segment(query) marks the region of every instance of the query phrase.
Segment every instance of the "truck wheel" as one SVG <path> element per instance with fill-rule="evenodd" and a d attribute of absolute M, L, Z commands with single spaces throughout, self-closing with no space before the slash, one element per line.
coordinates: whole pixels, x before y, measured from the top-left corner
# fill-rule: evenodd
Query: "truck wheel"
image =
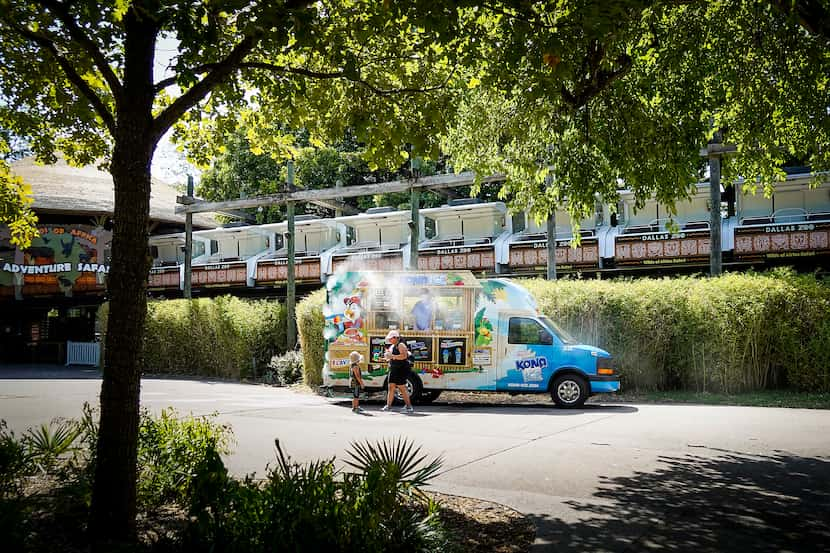
<path fill-rule="evenodd" d="M 407 376 L 406 383 L 405 385 L 411 401 L 416 403 L 422 394 L 422 385 L 419 377 L 411 372 Z M 396 387 L 394 396 L 397 401 L 403 402 L 403 397 Z"/>
<path fill-rule="evenodd" d="M 567 374 L 558 377 L 554 381 L 551 388 L 551 397 L 557 406 L 565 408 L 577 408 L 582 406 L 585 402 L 588 396 L 588 386 L 584 378 L 574 374 Z"/>
<path fill-rule="evenodd" d="M 437 399 L 441 395 L 441 390 L 429 390 L 423 391 L 418 400 L 418 404 L 427 404 L 431 403 Z"/>

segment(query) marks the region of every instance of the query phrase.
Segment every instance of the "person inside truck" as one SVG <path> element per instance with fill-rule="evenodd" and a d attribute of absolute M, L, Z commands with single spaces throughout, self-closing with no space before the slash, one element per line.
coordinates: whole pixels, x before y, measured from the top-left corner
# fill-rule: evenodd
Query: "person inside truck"
<path fill-rule="evenodd" d="M 431 328 L 434 309 L 434 303 L 428 290 L 424 289 L 421 293 L 421 298 L 415 305 L 412 310 L 415 321 L 415 330 L 428 330 Z"/>

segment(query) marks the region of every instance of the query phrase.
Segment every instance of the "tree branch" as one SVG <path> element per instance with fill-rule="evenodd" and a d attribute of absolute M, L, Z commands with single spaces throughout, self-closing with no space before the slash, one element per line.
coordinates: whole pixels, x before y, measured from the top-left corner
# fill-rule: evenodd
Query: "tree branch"
<path fill-rule="evenodd" d="M 60 21 L 64 24 L 73 40 L 78 43 L 81 47 L 90 57 L 108 84 L 116 103 L 116 107 L 121 104 L 123 96 L 123 90 L 120 82 L 103 54 L 93 41 L 79 26 L 68 10 L 68 4 L 64 4 L 50 0 L 40 0 L 41 4 L 48 10 L 55 14 Z"/>
<path fill-rule="evenodd" d="M 66 75 L 68 79 L 90 103 L 96 112 L 101 118 L 112 136 L 114 136 L 116 127 L 114 117 L 105 104 L 88 83 L 82 79 L 70 61 L 59 53 L 54 41 L 48 37 L 34 32 L 24 27 L 7 21 L 8 25 L 22 37 L 33 42 L 50 53 L 55 59 Z"/>
<path fill-rule="evenodd" d="M 821 37 L 830 42 L 830 11 L 824 7 L 820 1 L 812 0 L 802 0 L 798 1 L 786 0 L 770 0 L 770 4 L 779 11 L 788 16 L 795 16 L 799 25 L 812 35 Z"/>
<path fill-rule="evenodd" d="M 377 86 L 364 79 L 354 76 L 347 75 L 346 71 L 322 72 L 300 67 L 281 66 L 264 62 L 242 62 L 236 66 L 241 69 L 259 69 L 275 73 L 299 75 L 321 80 L 336 79 L 340 78 L 363 86 L 380 96 L 389 96 L 399 94 L 428 92 L 444 88 L 457 69 L 456 65 L 441 84 L 424 88 L 413 88 L 409 87 L 390 89 L 384 89 Z M 176 83 L 176 77 L 170 77 L 155 84 L 156 91 L 163 89 Z M 193 73 L 202 74 L 217 67 L 220 64 L 205 64 L 194 69 Z"/>
<path fill-rule="evenodd" d="M 582 81 L 574 92 L 569 91 L 563 84 L 561 88 L 561 93 L 563 100 L 573 108 L 577 109 L 584 106 L 593 98 L 606 89 L 615 81 L 627 74 L 632 65 L 632 60 L 628 55 L 622 54 L 616 61 L 618 68 L 611 71 L 606 71 L 598 69 L 602 56 L 592 56 L 590 62 L 592 66 L 589 78 Z"/>
<path fill-rule="evenodd" d="M 235 70 L 240 67 L 241 62 L 252 50 L 259 37 L 253 34 L 246 37 L 238 44 L 232 50 L 225 59 L 215 64 L 209 64 L 202 67 L 209 71 L 206 76 L 178 98 L 155 118 L 153 125 L 153 134 L 156 139 L 160 138 L 183 114 L 203 98 L 215 87 L 222 82 Z M 159 91 L 159 83 L 155 87 Z M 166 78 L 162 83 L 170 80 Z"/>

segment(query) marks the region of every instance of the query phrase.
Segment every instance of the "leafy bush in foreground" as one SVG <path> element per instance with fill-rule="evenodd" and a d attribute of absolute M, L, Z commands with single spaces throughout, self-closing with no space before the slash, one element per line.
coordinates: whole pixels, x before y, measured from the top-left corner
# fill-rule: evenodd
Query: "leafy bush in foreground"
<path fill-rule="evenodd" d="M 429 460 L 408 441 L 353 444 L 347 464 L 357 472 L 337 471 L 333 459 L 302 464 L 292 462 L 277 443 L 277 463 L 260 482 L 248 477 L 240 481 L 229 475 L 220 455 L 228 453 L 231 429 L 216 422 L 215 417 L 177 417 L 173 410 L 166 410 L 157 416 L 144 412 L 140 420 L 138 470 L 139 509 L 146 513 L 160 512 L 166 506 L 187 514 L 175 535 L 157 536 L 158 542 L 146 544 L 143 549 L 165 551 L 262 552 L 289 549 L 296 552 L 444 552 L 450 545 L 437 517 L 438 507 L 419 490 L 439 471 L 441 459 Z M 74 540 L 71 550 L 86 550 L 88 537 L 84 534 L 97 430 L 92 411 L 87 406 L 82 421 L 61 421 L 30 431 L 18 440 L 0 420 L 0 531 L 9 550 L 34 551 L 51 547 L 49 532 L 61 527 L 61 537 Z M 35 472 L 48 486 L 33 495 L 23 493 L 24 479 Z"/>
<path fill-rule="evenodd" d="M 196 494 L 203 493 L 210 480 L 222 477 L 226 473 L 220 455 L 230 453 L 229 445 L 232 435 L 230 427 L 216 423 L 215 416 L 178 418 L 174 409 L 164 409 L 157 418 L 147 413 L 142 414 L 139 430 L 138 463 L 139 475 L 137 493 L 140 504 L 150 508 L 173 502 L 189 507 Z"/>
<path fill-rule="evenodd" d="M 264 482 L 228 480 L 225 488 L 214 496 L 214 501 L 198 510 L 198 521 L 188 547 L 199 549 L 208 545 L 216 552 L 265 552 L 287 547 L 296 552 L 328 551 L 377 553 L 392 552 L 445 551 L 448 544 L 437 517 L 437 504 L 423 499 L 420 489 L 440 468 L 441 460 L 427 461 L 410 442 L 398 440 L 392 443 L 370 444 L 353 444 L 351 465 L 359 471 L 355 473 L 338 473 L 332 460 L 318 461 L 302 465 L 290 462 L 277 442 L 277 465 L 269 470 Z M 426 508 L 425 516 L 411 507 L 411 500 L 421 500 Z"/>

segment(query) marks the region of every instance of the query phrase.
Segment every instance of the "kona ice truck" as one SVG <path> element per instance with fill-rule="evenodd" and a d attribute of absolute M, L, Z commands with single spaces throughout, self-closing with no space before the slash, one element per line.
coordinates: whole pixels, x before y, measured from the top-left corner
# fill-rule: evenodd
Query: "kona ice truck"
<path fill-rule="evenodd" d="M 408 390 L 416 402 L 425 403 L 434 400 L 443 390 L 488 391 L 515 393 L 549 393 L 556 404 L 562 407 L 580 407 L 592 394 L 619 391 L 620 383 L 611 356 L 604 350 L 577 342 L 537 309 L 535 299 L 522 287 L 506 279 L 477 280 L 469 271 L 445 272 L 387 272 L 353 271 L 332 275 L 327 282 L 327 304 L 324 308 L 326 353 L 323 371 L 324 385 L 333 389 L 346 388 L 349 382 L 349 353 L 355 350 L 363 355 L 362 373 L 368 392 L 386 389 L 388 365 L 384 360 L 385 338 L 390 330 L 398 330 L 414 361 L 407 383 Z"/>

